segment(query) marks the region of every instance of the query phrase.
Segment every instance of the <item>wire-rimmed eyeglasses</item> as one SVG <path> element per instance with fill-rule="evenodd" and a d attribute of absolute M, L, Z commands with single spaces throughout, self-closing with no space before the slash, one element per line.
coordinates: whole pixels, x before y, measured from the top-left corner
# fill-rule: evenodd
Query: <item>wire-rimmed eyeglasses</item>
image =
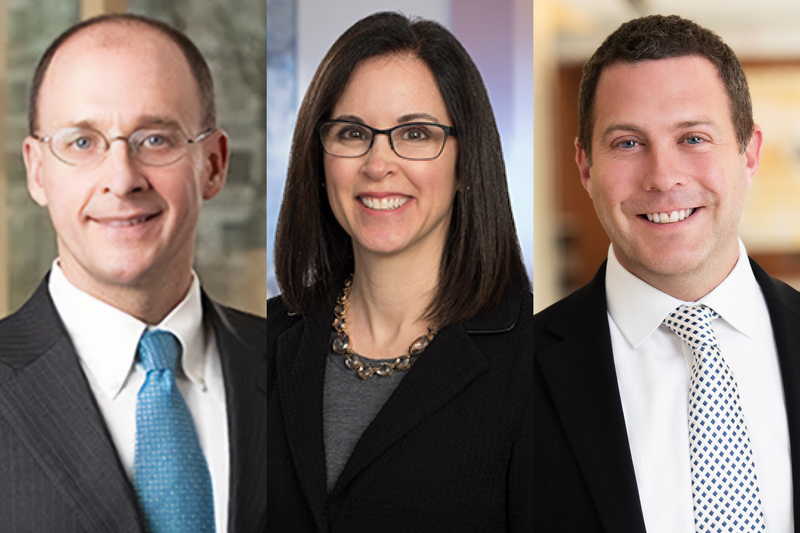
<path fill-rule="evenodd" d="M 456 128 L 435 123 L 421 122 L 405 123 L 386 130 L 376 129 L 358 122 L 342 120 L 320 121 L 317 126 L 324 151 L 334 157 L 355 158 L 363 156 L 371 149 L 376 135 L 383 134 L 389 137 L 391 147 L 398 157 L 409 160 L 427 160 L 436 159 L 443 152 L 448 136 L 457 136 Z"/>
<path fill-rule="evenodd" d="M 53 155 L 61 161 L 70 166 L 80 166 L 91 165 L 101 160 L 109 150 L 111 143 L 117 140 L 125 141 L 132 158 L 143 165 L 152 166 L 166 166 L 177 161 L 187 153 L 189 145 L 202 141 L 214 132 L 217 128 L 209 128 L 194 138 L 189 138 L 180 129 L 172 127 L 154 128 L 146 128 L 138 130 L 126 137 L 120 136 L 108 139 L 99 131 L 86 127 L 75 127 L 60 130 L 50 137 L 31 136 L 41 142 L 48 144 Z"/>

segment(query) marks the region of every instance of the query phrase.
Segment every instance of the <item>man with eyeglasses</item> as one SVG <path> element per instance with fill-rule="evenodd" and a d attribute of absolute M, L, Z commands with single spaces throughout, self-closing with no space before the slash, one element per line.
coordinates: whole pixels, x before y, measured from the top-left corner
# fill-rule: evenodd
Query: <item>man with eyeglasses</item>
<path fill-rule="evenodd" d="M 229 158 L 228 135 L 217 127 L 211 74 L 198 49 L 182 34 L 160 22 L 132 15 L 112 15 L 86 21 L 67 30 L 46 51 L 36 71 L 31 91 L 30 130 L 22 149 L 32 199 L 47 208 L 56 231 L 59 256 L 41 286 L 20 310 L 0 323 L 0 531 L 119 532 L 251 532 L 265 529 L 266 469 L 265 320 L 219 306 L 204 294 L 192 267 L 196 224 L 202 203 L 214 197 L 225 184 Z"/>

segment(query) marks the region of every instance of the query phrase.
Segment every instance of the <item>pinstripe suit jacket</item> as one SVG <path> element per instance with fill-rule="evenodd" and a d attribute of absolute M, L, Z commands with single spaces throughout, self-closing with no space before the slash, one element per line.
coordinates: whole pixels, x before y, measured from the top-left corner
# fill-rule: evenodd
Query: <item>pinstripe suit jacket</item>
<path fill-rule="evenodd" d="M 534 316 L 534 490 L 535 532 L 540 533 L 645 533 L 645 527 L 619 392 L 606 313 L 605 262 L 592 281 L 571 295 Z M 793 485 L 800 488 L 800 293 L 769 275 L 751 259 L 752 269 L 766 300 L 774 335 L 783 383 L 790 438 Z M 800 531 L 800 497 L 794 496 L 795 530 Z"/>
<path fill-rule="evenodd" d="M 132 490 L 78 360 L 76 352 L 52 303 L 45 279 L 29 301 L 17 312 L 0 322 L 0 531 L 20 533 L 138 533 L 142 531 Z M 231 447 L 229 528 L 232 533 L 262 532 L 266 527 L 266 324 L 263 319 L 217 306 L 203 293 L 204 318 L 216 334 L 224 375 Z"/>

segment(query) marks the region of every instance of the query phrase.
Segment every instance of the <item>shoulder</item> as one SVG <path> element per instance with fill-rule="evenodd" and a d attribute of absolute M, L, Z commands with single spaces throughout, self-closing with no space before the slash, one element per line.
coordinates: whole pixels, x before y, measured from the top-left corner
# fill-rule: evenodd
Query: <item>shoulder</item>
<path fill-rule="evenodd" d="M 533 297 L 531 291 L 520 291 L 514 290 L 506 294 L 498 305 L 488 313 L 466 321 L 462 324 L 469 334 L 484 334 L 518 332 L 523 332 L 530 328 L 533 312 Z"/>
<path fill-rule="evenodd" d="M 292 312 L 286 305 L 280 296 L 276 296 L 267 301 L 267 335 L 271 341 L 277 339 L 278 336 L 302 320 L 301 316 Z"/>
<path fill-rule="evenodd" d="M 271 298 L 267 302 L 267 323 L 266 327 L 267 347 L 268 358 L 274 358 L 277 348 L 278 338 L 284 333 L 303 320 L 301 316 L 292 312 L 285 304 L 280 296 Z"/>
<path fill-rule="evenodd" d="M 462 323 L 463 328 L 472 340 L 488 355 L 493 358 L 499 357 L 525 360 L 532 351 L 533 339 L 533 295 L 528 291 L 513 291 L 506 295 L 498 306 L 487 314 Z"/>
<path fill-rule="evenodd" d="M 45 278 L 31 297 L 25 304 L 12 314 L 0 321 L 0 364 L 17 369 L 26 366 L 57 343 L 67 337 L 66 331 L 51 299 Z"/>
<path fill-rule="evenodd" d="M 204 315 L 208 317 L 218 335 L 223 332 L 227 339 L 229 333 L 246 347 L 254 350 L 258 353 L 263 354 L 266 334 L 266 319 L 256 315 L 219 304 L 203 293 L 203 299 Z"/>
<path fill-rule="evenodd" d="M 753 273 L 767 300 L 778 300 L 790 307 L 800 312 L 800 293 L 796 289 L 784 282 L 771 276 L 756 262 L 750 257 L 750 262 Z"/>
<path fill-rule="evenodd" d="M 599 328 L 607 330 L 607 305 L 605 287 L 605 279 L 606 263 L 604 262 L 601 266 L 592 280 L 582 287 L 534 315 L 533 320 L 533 326 L 537 352 L 565 337 L 585 334 L 592 329 Z"/>

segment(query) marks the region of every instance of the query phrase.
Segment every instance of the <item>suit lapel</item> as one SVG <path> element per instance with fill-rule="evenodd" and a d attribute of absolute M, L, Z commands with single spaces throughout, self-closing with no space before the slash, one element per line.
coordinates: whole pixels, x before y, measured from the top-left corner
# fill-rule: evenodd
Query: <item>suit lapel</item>
<path fill-rule="evenodd" d="M 537 359 L 564 428 L 605 527 L 609 531 L 646 531 L 639 498 L 618 386 L 609 333 L 605 293 L 605 263 L 590 284 L 566 299 L 547 327 L 563 340 L 537 353 Z"/>
<path fill-rule="evenodd" d="M 800 354 L 800 295 L 793 289 L 773 279 L 756 263 L 751 259 L 751 266 L 764 295 L 768 308 L 781 370 L 790 440 L 793 485 L 796 493 L 800 483 Z M 795 519 L 795 531 L 800 532 L 800 498 L 795 496 L 793 500 L 793 508 Z"/>
<path fill-rule="evenodd" d="M 331 497 L 345 489 L 349 483 L 406 434 L 455 397 L 474 380 L 488 369 L 488 360 L 470 338 L 464 327 L 459 325 L 447 328 L 438 333 L 436 338 L 414 364 L 377 416 L 364 432 L 353 451 L 332 492 Z"/>
<path fill-rule="evenodd" d="M 10 346 L 21 346 L 12 364 L 16 371 L 7 375 L 0 385 L 0 415 L 6 420 L 18 439 L 27 447 L 53 485 L 71 502 L 88 531 L 140 532 L 132 487 L 125 475 L 72 345 L 51 302 L 45 281 L 25 307 L 11 319 L 20 321 L 19 329 L 9 326 L 15 338 L 6 339 Z"/>
<path fill-rule="evenodd" d="M 224 311 L 216 305 L 203 293 L 204 316 L 209 318 L 215 334 L 222 364 L 225 386 L 228 415 L 230 451 L 230 466 L 229 525 L 231 533 L 262 530 L 266 525 L 266 358 L 266 338 L 264 329 L 240 327 L 230 321 Z"/>

